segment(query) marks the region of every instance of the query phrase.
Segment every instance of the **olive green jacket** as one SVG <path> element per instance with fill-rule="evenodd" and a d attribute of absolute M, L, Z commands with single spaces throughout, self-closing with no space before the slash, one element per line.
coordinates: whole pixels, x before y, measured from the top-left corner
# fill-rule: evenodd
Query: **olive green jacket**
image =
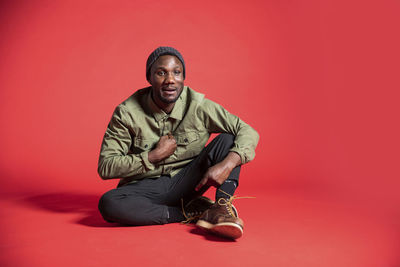
<path fill-rule="evenodd" d="M 211 133 L 230 133 L 236 137 L 231 151 L 235 152 L 240 155 L 242 164 L 247 163 L 255 157 L 255 150 L 259 137 L 256 131 L 237 117 L 231 114 L 221 106 L 207 99 L 201 94 L 186 86 L 185 86 L 171 113 L 167 114 L 156 105 L 151 98 L 150 87 L 139 90 L 122 103 L 116 107 L 106 131 L 102 143 L 98 165 L 98 174 L 104 179 L 121 178 L 119 186 L 141 179 L 168 175 L 172 177 L 199 154 L 207 142 Z M 169 131 L 177 141 L 177 147 L 173 155 L 155 165 L 148 160 L 148 154 L 157 144 L 161 136 L 166 135 Z"/>

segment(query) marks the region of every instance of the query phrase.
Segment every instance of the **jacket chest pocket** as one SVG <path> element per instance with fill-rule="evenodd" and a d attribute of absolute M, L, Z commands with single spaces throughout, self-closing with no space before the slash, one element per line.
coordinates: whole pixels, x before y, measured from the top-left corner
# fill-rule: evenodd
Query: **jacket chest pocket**
<path fill-rule="evenodd" d="M 204 146 L 205 145 L 201 142 L 199 133 L 195 132 L 186 132 L 188 133 L 184 133 L 176 135 L 175 137 L 177 144 L 177 148 L 175 152 L 176 155 L 178 159 L 184 159 L 191 158 L 198 155 L 200 153 Z"/>
<path fill-rule="evenodd" d="M 155 145 L 156 141 L 151 139 L 143 139 L 135 136 L 131 149 L 133 153 L 140 153 L 144 151 L 151 150 L 154 145 Z"/>
<path fill-rule="evenodd" d="M 195 132 L 190 132 L 188 133 L 180 134 L 176 136 L 176 139 L 177 145 L 181 145 L 184 146 L 189 145 L 191 144 L 199 139 L 199 134 Z"/>

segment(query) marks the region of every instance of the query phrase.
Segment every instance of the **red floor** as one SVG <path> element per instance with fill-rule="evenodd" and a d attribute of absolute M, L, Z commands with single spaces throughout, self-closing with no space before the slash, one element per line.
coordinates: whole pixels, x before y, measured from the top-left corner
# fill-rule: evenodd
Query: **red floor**
<path fill-rule="evenodd" d="M 400 266 L 400 261 L 398 256 L 399 244 L 398 214 L 389 204 L 375 209 L 362 207 L 358 202 L 351 203 L 332 201 L 323 196 L 305 195 L 297 191 L 285 192 L 238 191 L 242 195 L 256 195 L 257 199 L 244 199 L 235 201 L 240 215 L 245 221 L 245 232 L 243 237 L 236 241 L 228 241 L 202 232 L 190 225 L 174 224 L 161 226 L 139 227 L 122 227 L 104 222 L 96 209 L 97 201 L 101 192 L 75 192 L 71 189 L 14 194 L 1 198 L 1 225 L 2 233 L 0 265 L 24 267 L 71 266 L 214 266 L 308 266 L 391 267 Z"/>

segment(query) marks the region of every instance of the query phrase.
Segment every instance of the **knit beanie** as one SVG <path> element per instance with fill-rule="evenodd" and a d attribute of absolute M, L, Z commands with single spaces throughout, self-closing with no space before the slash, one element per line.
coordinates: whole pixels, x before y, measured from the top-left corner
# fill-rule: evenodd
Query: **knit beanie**
<path fill-rule="evenodd" d="M 175 56 L 181 61 L 183 68 L 183 77 L 185 80 L 185 64 L 182 56 L 179 51 L 178 51 L 174 48 L 166 46 L 161 46 L 154 50 L 149 56 L 146 63 L 146 78 L 149 82 L 150 76 L 150 70 L 155 61 L 161 56 L 166 55 L 171 55 Z"/>

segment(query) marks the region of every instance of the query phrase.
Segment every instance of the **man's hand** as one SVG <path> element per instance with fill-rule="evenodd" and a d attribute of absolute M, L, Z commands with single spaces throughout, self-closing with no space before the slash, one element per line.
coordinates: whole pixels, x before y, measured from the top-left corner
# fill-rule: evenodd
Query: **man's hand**
<path fill-rule="evenodd" d="M 156 148 L 149 152 L 148 157 L 148 158 L 151 163 L 155 163 L 163 160 L 167 158 L 172 155 L 175 151 L 177 147 L 176 141 L 170 132 L 168 135 L 162 136 L 156 146 Z"/>
<path fill-rule="evenodd" d="M 230 152 L 225 159 L 221 162 L 209 168 L 205 174 L 203 178 L 196 187 L 195 190 L 198 191 L 204 186 L 213 186 L 217 188 L 224 183 L 229 176 L 232 170 L 237 166 L 241 164 L 241 160 L 239 155 L 234 152 Z"/>

